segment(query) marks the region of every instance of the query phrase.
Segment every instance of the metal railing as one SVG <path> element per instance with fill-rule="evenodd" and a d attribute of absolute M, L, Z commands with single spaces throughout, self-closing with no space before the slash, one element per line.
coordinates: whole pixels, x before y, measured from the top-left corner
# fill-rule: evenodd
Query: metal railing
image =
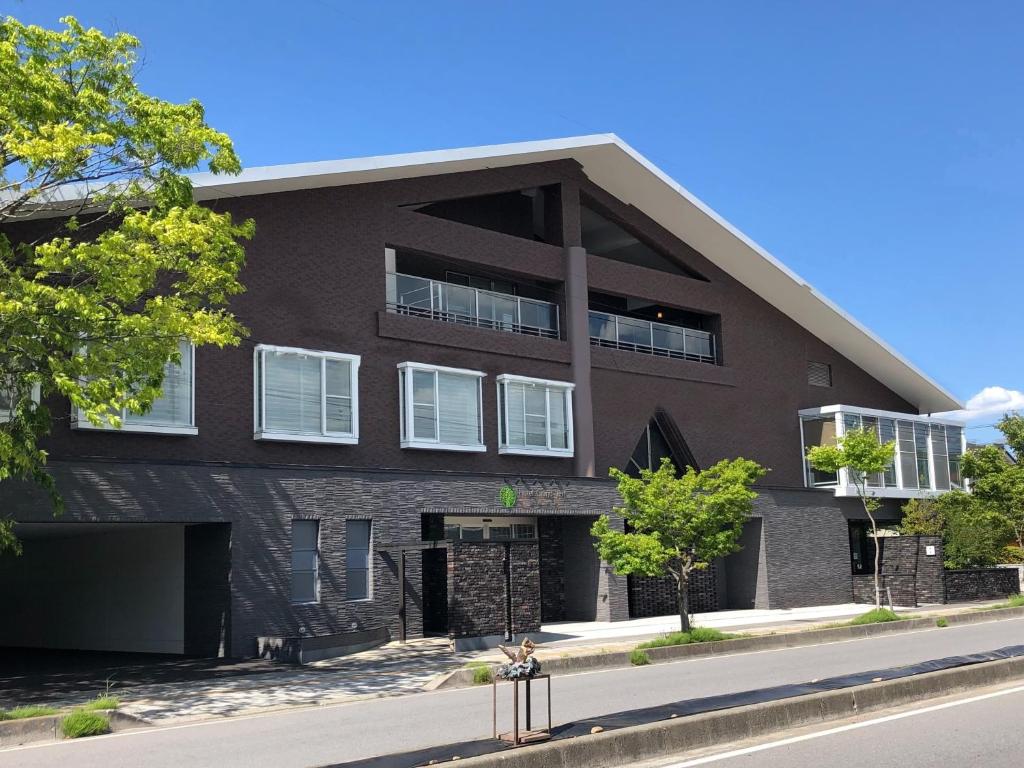
<path fill-rule="evenodd" d="M 552 303 L 399 273 L 388 273 L 387 278 L 387 310 L 394 313 L 426 317 L 431 319 L 522 334 L 559 339 L 559 306 Z"/>
<path fill-rule="evenodd" d="M 717 363 L 714 335 L 709 332 L 595 311 L 589 311 L 589 332 L 591 345 L 627 350 L 665 357 L 711 363 Z"/>

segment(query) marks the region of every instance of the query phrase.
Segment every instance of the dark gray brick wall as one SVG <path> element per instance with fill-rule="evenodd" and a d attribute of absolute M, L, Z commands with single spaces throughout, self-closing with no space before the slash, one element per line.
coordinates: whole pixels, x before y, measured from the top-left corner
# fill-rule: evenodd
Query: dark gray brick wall
<path fill-rule="evenodd" d="M 1019 593 L 1019 583 L 1016 570 L 999 568 L 984 568 L 980 569 L 954 570 L 945 571 L 946 602 L 1001 599 L 1013 594 Z"/>
<path fill-rule="evenodd" d="M 941 537 L 931 536 L 901 536 L 897 537 L 881 537 L 879 577 L 882 604 L 887 604 L 889 594 L 895 606 L 916 606 L 922 604 L 935 604 L 944 602 L 943 554 Z M 860 603 L 873 604 L 875 600 L 874 593 L 874 576 L 870 574 L 856 574 L 852 578 L 854 601 Z M 934 547 L 934 554 L 928 555 L 928 547 Z M 873 552 L 868 560 L 869 566 L 873 561 Z"/>
<path fill-rule="evenodd" d="M 835 498 L 829 491 L 772 489 L 760 489 L 754 504 L 754 514 L 763 518 L 763 541 L 762 556 L 765 560 L 770 609 L 848 603 L 851 599 L 851 569 L 848 527 L 848 520 L 865 518 L 859 499 Z M 899 506 L 886 503 L 878 515 L 879 520 L 899 520 Z"/>
<path fill-rule="evenodd" d="M 671 576 L 653 577 L 634 575 L 628 577 L 629 601 L 630 618 L 673 615 L 678 613 L 677 594 L 677 581 Z M 696 613 L 715 611 L 719 609 L 718 580 L 718 569 L 713 565 L 709 568 L 693 572 L 689 580 L 687 593 L 690 613 Z"/>
<path fill-rule="evenodd" d="M 555 622 L 565 620 L 565 565 L 561 517 L 546 517 L 538 520 L 539 553 L 540 561 L 541 616 L 544 622 Z"/>
<path fill-rule="evenodd" d="M 448 550 L 449 635 L 457 638 L 505 634 L 507 628 L 512 634 L 538 631 L 541 623 L 538 543 L 522 541 L 506 543 L 476 542 L 454 542 Z M 507 624 L 508 585 L 505 577 L 508 568 L 511 590 L 511 626 Z"/>

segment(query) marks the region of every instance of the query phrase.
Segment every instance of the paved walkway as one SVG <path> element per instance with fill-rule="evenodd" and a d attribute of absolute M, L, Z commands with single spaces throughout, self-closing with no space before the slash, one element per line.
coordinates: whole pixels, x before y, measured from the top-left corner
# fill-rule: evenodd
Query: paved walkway
<path fill-rule="evenodd" d="M 233 716 L 286 707 L 314 706 L 419 693 L 430 680 L 476 659 L 496 660 L 503 657 L 495 649 L 461 654 L 452 653 L 446 638 L 433 638 L 391 644 L 357 654 L 296 667 L 262 661 L 230 662 L 184 660 L 177 662 L 182 674 L 175 678 L 175 662 L 163 658 L 153 663 L 153 670 L 131 667 L 132 674 L 115 673 L 113 693 L 122 697 L 124 711 L 159 724 Z M 542 643 L 538 656 L 583 653 L 629 647 L 638 640 L 678 629 L 678 617 L 659 617 L 612 623 L 592 622 L 547 624 L 540 635 L 531 635 Z M 768 631 L 792 631 L 825 621 L 840 620 L 865 611 L 863 605 L 841 605 L 807 609 L 760 611 L 731 611 L 695 615 L 694 624 L 732 630 Z M 0 691 L 6 706 L 45 702 L 73 706 L 102 692 L 102 684 L 84 672 L 80 680 L 68 669 L 58 675 L 24 676 L 15 687 Z M 934 606 L 948 613 L 966 606 Z M 0 689 L 15 680 L 0 678 Z M 929 608 L 918 608 L 914 613 L 925 613 Z"/>

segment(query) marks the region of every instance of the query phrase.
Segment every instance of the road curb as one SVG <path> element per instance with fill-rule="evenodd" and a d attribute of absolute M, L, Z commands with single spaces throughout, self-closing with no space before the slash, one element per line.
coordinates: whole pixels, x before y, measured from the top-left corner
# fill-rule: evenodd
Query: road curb
<path fill-rule="evenodd" d="M 637 762 L 725 744 L 792 728 L 825 723 L 859 714 L 911 703 L 974 688 L 984 687 L 1024 677 L 1024 656 L 934 672 L 893 680 L 663 721 L 460 760 L 458 764 L 467 768 L 595 768 L 626 765 Z"/>
<path fill-rule="evenodd" d="M 882 635 L 936 628 L 937 616 L 850 627 L 839 627 L 764 635 L 713 642 L 645 649 L 651 662 L 665 662 L 720 655 L 782 649 L 853 640 Z M 602 652 L 578 656 L 545 658 L 543 652 L 539 656 L 546 674 L 568 674 L 603 669 L 623 668 L 631 666 L 631 650 Z M 1024 607 L 965 612 L 943 615 L 949 626 L 953 626 L 1024 617 Z M 452 689 L 473 686 L 473 669 L 460 668 L 433 679 L 424 686 L 424 690 Z"/>
<path fill-rule="evenodd" d="M 61 722 L 70 712 L 66 711 L 57 714 L 14 720 L 0 721 L 0 748 L 10 747 L 42 742 L 64 740 L 61 729 Z M 108 717 L 111 733 L 149 725 L 147 720 L 116 710 L 101 710 L 100 712 Z"/>

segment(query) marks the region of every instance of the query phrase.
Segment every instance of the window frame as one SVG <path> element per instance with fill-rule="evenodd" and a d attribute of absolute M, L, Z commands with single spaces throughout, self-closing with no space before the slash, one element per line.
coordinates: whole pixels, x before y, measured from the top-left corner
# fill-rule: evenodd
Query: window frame
<path fill-rule="evenodd" d="M 509 374 L 501 374 L 496 379 L 496 387 L 498 418 L 498 449 L 500 455 L 521 455 L 569 458 L 574 456 L 573 399 L 574 383 Z M 507 444 L 509 425 L 509 400 L 507 387 L 509 383 L 543 387 L 545 391 L 545 425 L 546 447 L 512 446 Z M 566 408 L 566 449 L 552 447 L 551 416 L 551 397 L 553 392 L 559 392 L 563 397 Z M 524 417 L 523 429 L 525 434 L 526 425 Z"/>
<path fill-rule="evenodd" d="M 374 589 L 373 544 L 375 529 L 372 517 L 347 517 L 344 522 L 345 526 L 345 594 L 344 601 L 348 603 L 371 602 L 374 598 Z M 349 597 L 349 573 L 351 569 L 349 562 L 350 543 L 349 538 L 349 524 L 355 522 L 363 522 L 367 524 L 368 534 L 367 539 L 366 594 L 362 597 Z"/>
<path fill-rule="evenodd" d="M 294 605 L 315 605 L 320 603 L 321 597 L 320 563 L 321 557 L 321 520 L 314 518 L 292 518 L 291 547 L 292 563 L 289 574 L 290 578 L 290 589 L 289 602 Z M 294 530 L 296 523 L 310 523 L 315 525 L 316 532 L 315 547 L 312 551 L 315 553 L 314 566 L 312 573 L 313 577 L 313 588 L 314 598 L 310 600 L 297 600 L 294 596 L 294 570 L 295 536 Z M 300 551 L 311 551 L 304 549 Z"/>
<path fill-rule="evenodd" d="M 257 343 L 253 355 L 253 389 L 254 419 L 253 440 L 262 441 L 356 445 L 359 440 L 359 406 L 358 385 L 361 356 L 354 354 Z M 266 356 L 267 352 L 281 354 L 296 354 L 319 358 L 321 387 L 320 392 L 320 434 L 267 430 L 263 426 L 266 422 Z M 326 360 L 335 360 L 349 362 L 349 371 L 352 419 L 352 432 L 328 432 L 326 428 L 326 405 L 328 396 L 326 385 Z"/>
<path fill-rule="evenodd" d="M 72 428 L 76 430 L 108 432 L 165 435 L 194 436 L 198 434 L 195 405 L 196 395 L 196 346 L 189 341 L 188 348 L 189 360 L 191 373 L 190 378 L 189 421 L 188 425 L 167 425 L 128 423 L 127 419 L 128 409 L 122 409 L 121 413 L 122 423 L 120 427 L 116 428 L 108 424 L 96 425 L 89 421 L 81 410 L 76 408 L 72 404 Z M 141 416 L 138 414 L 130 414 L 134 416 Z"/>
<path fill-rule="evenodd" d="M 482 382 L 487 374 L 480 371 L 456 368 L 416 362 L 402 362 L 397 365 L 399 378 L 400 448 L 405 449 L 417 449 L 480 453 L 487 451 L 484 433 Z M 465 444 L 442 442 L 440 438 L 441 433 L 440 402 L 438 380 L 438 374 L 448 374 L 475 378 L 477 389 L 477 404 L 479 444 Z M 434 397 L 433 401 L 436 439 L 431 439 L 415 437 L 414 426 L 415 422 L 414 375 L 416 371 L 433 373 L 434 382 L 433 389 Z"/>
<path fill-rule="evenodd" d="M 41 402 L 41 386 L 38 382 L 32 385 L 30 395 L 30 399 L 37 405 Z M 11 408 L 7 410 L 0 408 L 0 424 L 4 424 L 10 421 L 13 410 L 14 403 L 11 403 Z"/>

